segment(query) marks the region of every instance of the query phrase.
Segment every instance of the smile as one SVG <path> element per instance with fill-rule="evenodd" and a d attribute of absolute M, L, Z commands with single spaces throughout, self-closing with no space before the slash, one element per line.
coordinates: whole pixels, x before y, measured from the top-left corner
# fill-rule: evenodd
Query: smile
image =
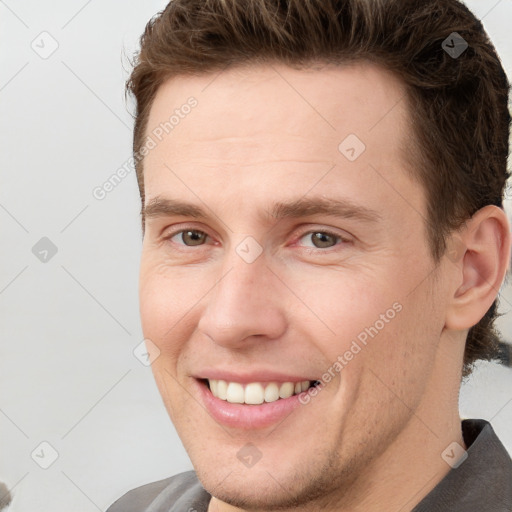
<path fill-rule="evenodd" d="M 217 398 L 231 403 L 253 405 L 259 405 L 265 402 L 270 403 L 296 395 L 307 390 L 319 382 L 306 380 L 298 382 L 284 382 L 280 383 L 276 382 L 263 383 L 259 382 L 254 382 L 243 384 L 236 382 L 230 382 L 223 380 L 207 379 L 208 386 L 213 396 Z"/>

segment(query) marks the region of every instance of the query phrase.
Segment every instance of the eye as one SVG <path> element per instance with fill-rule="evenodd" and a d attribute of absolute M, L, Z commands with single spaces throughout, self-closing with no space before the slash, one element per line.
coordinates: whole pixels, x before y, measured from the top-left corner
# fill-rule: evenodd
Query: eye
<path fill-rule="evenodd" d="M 166 238 L 175 243 L 188 246 L 194 246 L 203 245 L 208 237 L 208 235 L 202 231 L 191 229 L 185 229 L 170 235 L 170 236 Z"/>
<path fill-rule="evenodd" d="M 340 236 L 330 232 L 326 231 L 312 231 L 314 232 L 309 232 L 303 235 L 300 240 L 310 240 L 310 244 L 307 243 L 301 244 L 307 247 L 320 248 L 328 248 L 333 247 L 343 240 Z"/>

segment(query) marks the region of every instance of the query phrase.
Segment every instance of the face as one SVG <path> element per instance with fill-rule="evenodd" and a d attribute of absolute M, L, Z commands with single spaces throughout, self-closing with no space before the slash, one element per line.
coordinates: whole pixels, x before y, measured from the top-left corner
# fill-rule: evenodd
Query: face
<path fill-rule="evenodd" d="M 143 332 L 158 356 L 151 365 L 165 405 L 205 488 L 220 500 L 240 507 L 278 510 L 341 494 L 378 464 L 378 458 L 400 440 L 416 408 L 428 406 L 429 382 L 444 321 L 445 300 L 425 236 L 426 201 L 420 184 L 413 180 L 403 152 L 410 134 L 404 90 L 399 81 L 385 71 L 366 63 L 301 71 L 278 65 L 232 69 L 213 75 L 174 78 L 161 86 L 151 109 L 147 133 L 156 143 L 145 156 L 145 229 L 140 278 L 140 301 Z"/>

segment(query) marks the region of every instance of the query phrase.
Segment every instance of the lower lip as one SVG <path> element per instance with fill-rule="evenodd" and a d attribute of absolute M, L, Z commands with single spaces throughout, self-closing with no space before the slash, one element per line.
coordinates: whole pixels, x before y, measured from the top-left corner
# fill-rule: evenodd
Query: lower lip
<path fill-rule="evenodd" d="M 280 399 L 274 402 L 267 403 L 265 402 L 259 405 L 235 404 L 214 397 L 205 382 L 196 380 L 202 400 L 211 416 L 219 423 L 229 427 L 248 430 L 268 427 L 280 423 L 298 407 L 302 405 L 299 398 L 302 393 L 285 399 Z"/>

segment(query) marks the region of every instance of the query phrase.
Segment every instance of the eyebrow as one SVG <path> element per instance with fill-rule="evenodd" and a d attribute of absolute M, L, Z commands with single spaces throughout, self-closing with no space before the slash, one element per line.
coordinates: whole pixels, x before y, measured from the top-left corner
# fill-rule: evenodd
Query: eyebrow
<path fill-rule="evenodd" d="M 318 215 L 325 215 L 368 222 L 375 222 L 382 218 L 375 210 L 359 205 L 347 199 L 339 199 L 319 197 L 301 198 L 287 202 L 277 202 L 264 212 L 268 218 L 279 220 L 290 218 L 299 218 Z M 141 213 L 143 219 L 170 216 L 183 216 L 206 220 L 209 216 L 205 209 L 190 203 L 157 196 L 149 201 L 142 209 Z"/>
<path fill-rule="evenodd" d="M 184 202 L 172 199 L 163 198 L 158 196 L 149 201 L 141 210 L 141 214 L 143 218 L 152 218 L 166 216 L 184 216 L 196 218 L 205 218 L 208 216 L 202 208 L 189 203 Z"/>
<path fill-rule="evenodd" d="M 272 217 L 277 219 L 306 217 L 316 215 L 325 215 L 337 217 L 354 219 L 369 222 L 377 222 L 381 217 L 376 211 L 366 207 L 358 205 L 347 199 L 340 199 L 318 197 L 314 198 L 302 198 L 289 202 L 277 202 L 267 213 Z"/>

